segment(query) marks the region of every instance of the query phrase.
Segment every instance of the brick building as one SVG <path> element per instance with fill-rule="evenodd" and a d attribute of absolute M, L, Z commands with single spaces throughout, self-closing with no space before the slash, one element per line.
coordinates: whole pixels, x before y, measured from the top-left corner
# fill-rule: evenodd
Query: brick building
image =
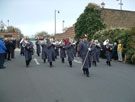
<path fill-rule="evenodd" d="M 5 24 L 4 23 L 1 19 L 0 24 L 0 37 L 12 37 L 16 39 L 17 40 L 19 40 L 19 35 L 17 29 L 15 29 L 11 26 L 8 26 Z M 12 30 L 12 31 L 11 32 L 11 30 Z"/>
<path fill-rule="evenodd" d="M 15 32 L 14 33 L 10 32 L 0 32 L 0 36 L 5 37 L 12 37 L 16 39 L 17 40 L 19 40 L 19 34 Z"/>
<path fill-rule="evenodd" d="M 127 11 L 123 10 L 107 9 L 102 9 L 101 12 L 101 17 L 106 25 L 107 28 L 117 28 L 119 27 L 124 28 L 128 28 L 135 27 L 135 11 Z M 55 39 L 59 39 L 60 40 L 64 38 L 64 39 L 66 38 L 70 38 L 74 39 L 75 35 L 75 33 L 74 26 L 69 28 L 63 33 L 59 34 L 57 34 L 55 35 Z"/>
<path fill-rule="evenodd" d="M 60 40 L 68 38 L 74 39 L 75 35 L 74 26 L 69 28 L 63 33 L 57 34 L 56 33 L 55 38 L 56 40 Z"/>

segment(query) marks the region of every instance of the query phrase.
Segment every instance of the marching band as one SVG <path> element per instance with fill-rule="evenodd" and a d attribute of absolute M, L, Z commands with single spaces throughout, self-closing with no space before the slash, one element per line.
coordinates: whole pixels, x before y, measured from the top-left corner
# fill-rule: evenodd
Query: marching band
<path fill-rule="evenodd" d="M 103 44 L 104 48 L 101 48 L 101 46 L 98 40 L 92 40 L 90 43 L 87 39 L 87 35 L 84 35 L 83 39 L 80 40 L 80 42 L 77 42 L 71 39 L 64 39 L 60 41 L 59 40 L 49 39 L 48 38 L 43 40 L 42 42 L 42 44 L 38 38 L 37 39 L 35 44 L 36 46 L 36 52 L 39 57 L 41 52 L 41 57 L 44 63 L 48 62 L 50 66 L 50 68 L 53 67 L 53 61 L 55 61 L 56 60 L 58 56 L 60 56 L 61 62 L 64 63 L 65 63 L 65 60 L 66 56 L 69 64 L 69 67 L 72 68 L 74 58 L 76 57 L 76 53 L 78 52 L 78 58 L 79 56 L 82 60 L 82 70 L 84 74 L 87 78 L 88 77 L 90 76 L 89 69 L 91 66 L 92 63 L 95 67 L 97 66 L 97 62 L 99 62 L 100 51 L 102 50 L 106 53 L 106 57 L 107 61 L 106 60 L 107 65 L 111 66 L 111 54 L 112 48 L 109 44 L 109 40 L 108 39 L 103 42 Z M 32 59 L 32 54 L 33 56 L 34 50 L 33 43 L 30 41 L 28 37 L 25 40 L 24 38 L 20 41 L 21 47 L 21 49 L 20 54 L 25 56 L 26 64 L 27 69 Z"/>

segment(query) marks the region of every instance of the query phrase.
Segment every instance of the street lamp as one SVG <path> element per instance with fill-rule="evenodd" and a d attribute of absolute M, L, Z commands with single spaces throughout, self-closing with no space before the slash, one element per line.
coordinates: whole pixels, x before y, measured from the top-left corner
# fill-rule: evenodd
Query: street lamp
<path fill-rule="evenodd" d="M 123 6 L 122 0 L 117 0 L 115 1 L 120 1 L 119 6 L 120 4 L 120 10 L 122 10 L 122 6 Z"/>
<path fill-rule="evenodd" d="M 105 7 L 105 3 L 103 1 L 101 4 L 102 9 L 103 8 Z"/>
<path fill-rule="evenodd" d="M 9 20 L 7 20 L 8 24 L 9 27 Z"/>
<path fill-rule="evenodd" d="M 63 19 L 62 24 L 62 29 L 64 33 L 64 25 L 65 21 Z"/>
<path fill-rule="evenodd" d="M 54 15 L 55 19 L 54 17 L 55 21 L 55 32 L 54 32 L 56 36 L 56 13 L 60 13 L 60 11 L 59 10 L 55 10 L 54 13 Z"/>

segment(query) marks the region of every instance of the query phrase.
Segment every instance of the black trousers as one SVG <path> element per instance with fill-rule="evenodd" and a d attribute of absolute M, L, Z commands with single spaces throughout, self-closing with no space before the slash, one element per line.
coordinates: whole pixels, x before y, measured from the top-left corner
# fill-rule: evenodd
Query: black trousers
<path fill-rule="evenodd" d="M 28 59 L 30 60 L 26 60 L 26 66 L 28 67 L 32 59 Z"/>
<path fill-rule="evenodd" d="M 64 58 L 62 58 L 62 63 L 64 63 Z"/>
<path fill-rule="evenodd" d="M 5 54 L 3 53 L 4 54 L 0 54 L 0 68 L 4 67 Z"/>
<path fill-rule="evenodd" d="M 12 59 L 11 58 L 11 52 L 10 51 L 8 52 L 7 53 L 8 60 Z"/>
<path fill-rule="evenodd" d="M 11 58 L 14 58 L 14 53 L 15 53 L 14 49 L 11 53 Z"/>

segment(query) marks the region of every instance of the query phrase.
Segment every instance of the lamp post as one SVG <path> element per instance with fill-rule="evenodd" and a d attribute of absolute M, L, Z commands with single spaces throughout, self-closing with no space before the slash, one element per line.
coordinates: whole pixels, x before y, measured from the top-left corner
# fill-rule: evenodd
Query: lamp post
<path fill-rule="evenodd" d="M 122 0 L 117 0 L 115 1 L 120 1 L 119 6 L 120 4 L 120 10 L 122 10 L 122 6 L 123 6 Z"/>
<path fill-rule="evenodd" d="M 64 25 L 65 21 L 63 19 L 62 24 L 62 29 L 64 33 Z"/>
<path fill-rule="evenodd" d="M 55 19 L 54 17 L 55 23 L 54 21 L 55 25 L 55 30 L 54 34 L 56 35 L 56 13 L 60 13 L 60 11 L 59 10 L 55 10 L 54 13 L 54 15 Z"/>
<path fill-rule="evenodd" d="M 9 27 L 9 20 L 7 20 L 8 24 Z"/>

